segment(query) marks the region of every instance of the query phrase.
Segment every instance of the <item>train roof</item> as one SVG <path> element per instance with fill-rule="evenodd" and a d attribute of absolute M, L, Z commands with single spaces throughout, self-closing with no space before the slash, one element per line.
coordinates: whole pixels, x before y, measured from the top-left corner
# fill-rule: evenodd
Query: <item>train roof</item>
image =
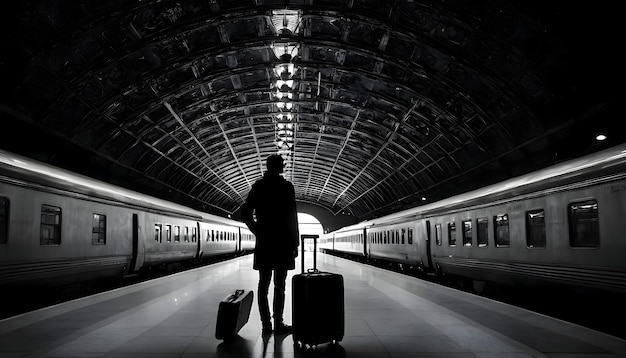
<path fill-rule="evenodd" d="M 344 231 L 373 226 L 379 224 L 386 224 L 426 215 L 430 212 L 442 210 L 449 210 L 488 203 L 551 188 L 576 183 L 602 175 L 626 174 L 626 143 L 614 147 L 578 158 L 563 162 L 543 169 L 471 191 L 453 196 L 431 203 L 415 207 L 377 218 L 371 219 L 336 230 L 335 232 Z"/>
<path fill-rule="evenodd" d="M 147 209 L 163 211 L 194 218 L 201 221 L 212 221 L 224 224 L 245 227 L 243 223 L 227 218 L 203 212 L 178 204 L 120 187 L 57 167 L 0 149 L 0 177 L 4 176 L 11 180 L 19 180 L 89 197 L 94 197 L 120 204 L 135 206 Z"/>

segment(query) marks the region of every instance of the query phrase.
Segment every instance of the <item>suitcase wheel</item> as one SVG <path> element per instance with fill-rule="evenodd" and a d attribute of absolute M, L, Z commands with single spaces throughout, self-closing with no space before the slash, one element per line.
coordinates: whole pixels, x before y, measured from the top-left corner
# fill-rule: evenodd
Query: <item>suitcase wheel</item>
<path fill-rule="evenodd" d="M 293 343 L 296 348 L 308 350 L 315 350 L 317 349 L 317 345 L 313 344 L 304 344 L 303 342 L 299 341 Z M 338 345 L 339 345 L 339 341 L 337 340 L 332 340 L 330 343 L 335 346 Z"/>
<path fill-rule="evenodd" d="M 315 350 L 317 347 L 317 345 L 310 344 L 306 344 L 300 341 L 294 343 L 296 346 L 296 348 L 307 350 Z"/>

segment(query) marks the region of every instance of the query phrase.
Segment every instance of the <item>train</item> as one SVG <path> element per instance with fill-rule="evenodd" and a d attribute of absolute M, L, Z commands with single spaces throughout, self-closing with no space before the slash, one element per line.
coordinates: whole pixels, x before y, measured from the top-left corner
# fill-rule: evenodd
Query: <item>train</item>
<path fill-rule="evenodd" d="M 598 292 L 623 295 L 626 291 L 626 145 L 622 144 L 498 183 L 377 218 L 367 220 L 326 233 L 320 239 L 320 250 L 361 260 L 382 263 L 437 278 L 454 277 L 480 291 L 490 287 L 551 288 L 566 289 L 579 293 Z"/>
<path fill-rule="evenodd" d="M 112 282 L 151 271 L 170 271 L 189 264 L 199 264 L 215 258 L 249 253 L 254 250 L 255 237 L 245 224 L 232 219 L 203 212 L 104 182 L 0 149 L 0 286 L 3 292 L 17 292 L 26 289 L 30 292 L 42 288 L 51 288 L 56 290 L 86 288 L 104 279 Z"/>

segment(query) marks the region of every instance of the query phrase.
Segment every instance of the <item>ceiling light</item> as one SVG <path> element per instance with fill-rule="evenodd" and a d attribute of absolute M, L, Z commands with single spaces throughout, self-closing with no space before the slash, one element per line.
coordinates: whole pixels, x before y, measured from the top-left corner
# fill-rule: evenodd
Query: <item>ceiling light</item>
<path fill-rule="evenodd" d="M 594 138 L 599 141 L 603 141 L 607 139 L 607 136 L 604 134 L 601 133 L 599 134 Z"/>
<path fill-rule="evenodd" d="M 275 94 L 278 99 L 286 98 L 291 99 L 293 98 L 293 93 L 289 92 L 277 91 L 276 94 Z"/>
<path fill-rule="evenodd" d="M 293 119 L 293 115 L 290 113 L 278 113 L 277 115 L 276 113 L 276 118 L 280 121 L 290 121 Z M 280 101 L 279 103 L 281 103 Z M 284 103 L 283 101 L 282 103 Z"/>
<path fill-rule="evenodd" d="M 285 85 L 288 89 L 292 89 L 294 81 L 292 80 L 277 80 L 275 85 L 278 89 L 283 90 Z"/>
<path fill-rule="evenodd" d="M 279 34 L 290 34 L 295 33 L 297 28 L 300 23 L 301 19 L 301 14 L 299 10 L 280 9 L 278 10 L 273 10 L 272 12 L 271 19 L 272 23 L 276 29 Z"/>

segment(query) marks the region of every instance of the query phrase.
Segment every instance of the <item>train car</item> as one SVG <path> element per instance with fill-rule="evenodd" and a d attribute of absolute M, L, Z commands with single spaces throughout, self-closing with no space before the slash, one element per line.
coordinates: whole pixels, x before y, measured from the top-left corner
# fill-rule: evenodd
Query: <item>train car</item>
<path fill-rule="evenodd" d="M 370 225 L 366 232 L 368 249 L 367 253 L 368 259 L 375 260 L 390 261 L 404 265 L 415 266 L 419 265 L 417 250 L 417 246 L 414 242 L 414 236 L 417 229 L 417 222 L 413 220 L 398 220 L 400 221 L 382 222 L 376 224 Z"/>
<path fill-rule="evenodd" d="M 365 257 L 366 255 L 366 235 L 365 228 L 367 227 L 367 223 L 362 223 L 353 225 L 334 231 L 334 232 L 322 235 L 318 244 L 318 249 L 325 251 L 332 250 L 343 253 Z"/>
<path fill-rule="evenodd" d="M 242 226 L 239 230 L 240 236 L 240 246 L 239 250 L 243 253 L 249 253 L 254 251 L 256 240 L 254 235 L 246 226 Z"/>
<path fill-rule="evenodd" d="M 329 232 L 323 234 L 319 237 L 317 247 L 318 245 L 318 251 L 324 252 L 333 251 L 334 249 L 334 237 L 335 233 L 333 232 Z"/>
<path fill-rule="evenodd" d="M 243 241 L 241 232 L 247 229 L 243 223 L 190 209 L 186 207 L 118 187 L 4 151 L 0 151 L 0 288 L 64 287 L 70 285 L 87 285 L 99 279 L 117 279 L 149 269 L 175 266 L 209 258 L 216 255 L 235 254 L 241 250 L 244 240 L 246 249 L 254 245 L 254 236 L 248 230 Z"/>
<path fill-rule="evenodd" d="M 626 228 L 626 146 L 621 145 L 506 181 L 436 202 L 371 220 L 366 230 L 370 257 L 417 266 L 426 272 L 464 277 L 475 281 L 507 285 L 560 286 L 574 289 L 626 293 L 626 261 L 622 259 L 626 251 L 626 240 L 622 239 Z M 407 234 L 406 242 L 402 245 L 402 228 Z M 408 233 L 413 229 L 413 241 L 409 244 Z M 335 250 L 342 249 L 335 245 Z"/>

